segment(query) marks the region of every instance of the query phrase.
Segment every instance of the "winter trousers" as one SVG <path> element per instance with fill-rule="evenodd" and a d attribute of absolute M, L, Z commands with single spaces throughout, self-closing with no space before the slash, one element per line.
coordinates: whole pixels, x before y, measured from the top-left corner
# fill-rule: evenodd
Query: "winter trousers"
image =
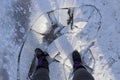
<path fill-rule="evenodd" d="M 44 68 L 40 68 L 34 73 L 33 78 L 32 80 L 50 80 L 49 76 L 49 72 L 48 69 Z"/>
<path fill-rule="evenodd" d="M 85 69 L 84 68 L 81 68 L 77 69 L 74 73 L 74 75 L 73 80 L 94 80 L 94 79 L 90 73 Z M 41 69 L 38 69 L 34 75 L 32 80 L 50 80 L 49 75 L 49 71 L 48 70 L 44 68 L 39 68 Z"/>

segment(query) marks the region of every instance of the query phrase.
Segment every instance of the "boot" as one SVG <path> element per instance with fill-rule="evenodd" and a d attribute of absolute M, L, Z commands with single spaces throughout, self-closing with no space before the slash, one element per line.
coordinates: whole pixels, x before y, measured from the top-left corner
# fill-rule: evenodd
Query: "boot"
<path fill-rule="evenodd" d="M 40 48 L 36 48 L 35 50 L 35 54 L 38 60 L 37 69 L 41 68 L 45 68 L 49 70 L 48 64 L 49 66 L 49 64 L 46 58 L 47 54 L 44 53 L 46 52 L 43 52 Z"/>
<path fill-rule="evenodd" d="M 82 68 L 86 69 L 83 65 L 80 54 L 79 53 L 77 50 L 75 50 L 72 55 L 73 61 L 73 67 L 74 71 L 75 71 L 80 68 Z"/>

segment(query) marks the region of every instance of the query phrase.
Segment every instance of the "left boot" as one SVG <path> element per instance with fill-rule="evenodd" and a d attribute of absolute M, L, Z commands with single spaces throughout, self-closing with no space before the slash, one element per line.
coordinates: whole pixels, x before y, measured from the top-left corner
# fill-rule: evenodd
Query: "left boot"
<path fill-rule="evenodd" d="M 47 54 L 44 53 L 46 52 L 43 52 L 40 48 L 36 48 L 35 50 L 35 54 L 38 60 L 37 69 L 41 68 L 45 68 L 49 70 L 48 64 L 49 66 L 49 64 L 46 58 Z"/>

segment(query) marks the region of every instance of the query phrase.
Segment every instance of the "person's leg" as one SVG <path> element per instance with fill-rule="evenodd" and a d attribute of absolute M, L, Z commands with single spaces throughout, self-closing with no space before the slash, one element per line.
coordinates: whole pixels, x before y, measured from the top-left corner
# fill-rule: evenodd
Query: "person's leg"
<path fill-rule="evenodd" d="M 37 70 L 34 74 L 32 80 L 50 80 L 49 75 L 49 71 L 48 70 L 44 68 L 41 68 Z"/>
<path fill-rule="evenodd" d="M 48 61 L 46 60 L 46 56 L 43 51 L 38 48 L 35 50 L 35 52 L 38 60 L 38 64 L 35 72 L 32 78 L 32 80 L 50 80 L 49 76 L 49 72 Z"/>
<path fill-rule="evenodd" d="M 84 68 L 81 68 L 77 69 L 74 73 L 74 75 L 73 80 L 94 80 L 94 79 L 90 73 L 85 69 Z"/>
<path fill-rule="evenodd" d="M 74 71 L 74 75 L 73 80 L 94 80 L 93 76 L 90 74 L 82 64 L 82 61 L 80 56 L 78 52 L 79 51 L 74 51 L 73 54 L 73 58 L 74 66 L 73 64 Z"/>

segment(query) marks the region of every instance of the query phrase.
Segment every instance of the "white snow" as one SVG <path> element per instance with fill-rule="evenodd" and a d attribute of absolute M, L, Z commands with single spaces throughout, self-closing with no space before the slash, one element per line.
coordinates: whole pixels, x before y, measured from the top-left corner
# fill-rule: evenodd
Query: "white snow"
<path fill-rule="evenodd" d="M 120 76 L 120 25 L 120 9 L 119 0 L 1 0 L 0 3 L 0 59 L 0 80 L 27 80 L 28 74 L 32 60 L 34 56 L 34 50 L 38 47 L 45 51 L 49 53 L 50 57 L 55 59 L 58 61 L 51 61 L 49 66 L 50 70 L 50 80 L 72 80 L 73 74 L 72 64 L 73 64 L 71 56 L 72 52 L 76 49 L 80 52 L 84 64 L 91 74 L 94 76 L 95 80 L 119 80 Z M 73 11 L 73 27 L 67 24 L 69 17 L 68 12 L 68 8 L 72 8 L 69 10 Z M 58 27 L 52 28 L 52 23 L 58 24 Z M 48 14 L 48 13 L 49 11 L 52 11 Z"/>
<path fill-rule="evenodd" d="M 50 20 L 47 19 L 49 18 L 45 15 L 42 15 L 34 24 L 32 27 L 32 29 L 38 32 L 43 33 L 43 34 L 48 32 L 50 28 L 51 24 L 50 25 Z M 41 25 L 41 23 L 42 23 L 42 24 Z"/>

